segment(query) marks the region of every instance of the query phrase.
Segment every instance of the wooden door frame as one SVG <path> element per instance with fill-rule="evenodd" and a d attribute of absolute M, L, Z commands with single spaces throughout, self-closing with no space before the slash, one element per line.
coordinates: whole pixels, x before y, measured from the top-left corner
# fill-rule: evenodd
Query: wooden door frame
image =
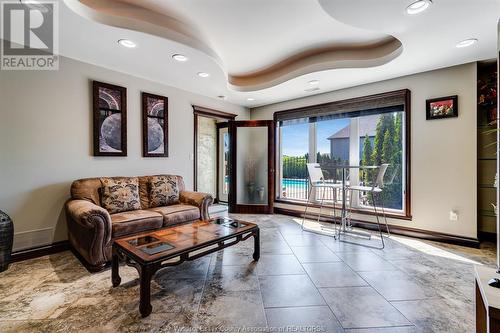
<path fill-rule="evenodd" d="M 220 178 L 219 177 L 219 171 L 220 167 L 221 167 L 219 163 L 220 159 L 220 130 L 224 128 L 228 128 L 229 126 L 228 122 L 222 122 L 216 124 L 217 128 L 217 138 L 216 143 L 217 149 L 216 158 L 217 160 L 216 165 L 217 171 L 216 180 L 217 184 L 216 189 L 216 194 L 217 196 L 216 201 L 219 202 L 229 203 L 229 196 L 227 202 L 223 201 L 220 200 L 219 185 Z"/>
<path fill-rule="evenodd" d="M 234 213 L 272 214 L 274 209 L 275 189 L 275 133 L 275 122 L 272 120 L 251 120 L 247 121 L 229 121 L 230 145 L 230 169 L 229 212 Z M 237 144 L 237 127 L 268 127 L 268 202 L 267 206 L 255 205 L 237 205 L 236 188 Z"/>
<path fill-rule="evenodd" d="M 196 192 L 198 187 L 197 182 L 197 165 L 198 159 L 197 155 L 198 123 L 198 117 L 202 116 L 203 117 L 213 118 L 219 120 L 226 121 L 233 120 L 238 116 L 235 114 L 229 113 L 196 105 L 192 105 L 193 109 L 193 115 L 194 119 L 193 124 L 194 124 L 193 145 L 193 188 Z M 219 198 L 215 198 L 216 202 Z"/>

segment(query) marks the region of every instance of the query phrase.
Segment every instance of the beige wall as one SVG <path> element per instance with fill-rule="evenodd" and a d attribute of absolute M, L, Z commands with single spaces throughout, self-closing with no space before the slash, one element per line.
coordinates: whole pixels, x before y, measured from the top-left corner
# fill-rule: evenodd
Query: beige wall
<path fill-rule="evenodd" d="M 0 71 L 0 209 L 5 211 L 13 218 L 15 227 L 15 249 L 40 245 L 66 239 L 66 230 L 63 206 L 69 195 L 69 187 L 72 180 L 85 177 L 123 175 L 139 175 L 159 173 L 172 173 L 184 176 L 188 189 L 193 187 L 193 115 L 192 104 L 199 105 L 239 114 L 239 119 L 248 119 L 248 109 L 225 102 L 197 95 L 142 79 L 62 57 L 59 71 Z M 92 157 L 91 86 L 91 80 L 98 80 L 127 87 L 128 101 L 128 157 Z M 141 90 L 169 97 L 169 158 L 142 158 L 142 146 L 140 96 Z"/>
<path fill-rule="evenodd" d="M 474 63 L 413 75 L 337 91 L 262 107 L 251 110 L 251 119 L 272 119 L 274 112 L 293 108 L 379 93 L 406 88 L 412 91 L 411 115 L 411 145 L 412 221 L 394 220 L 389 222 L 393 224 L 475 238 L 477 234 L 476 195 L 476 64 Z M 426 121 L 425 110 L 425 99 L 457 94 L 459 98 L 459 118 Z M 456 210 L 459 214 L 459 221 L 449 221 L 449 210 Z"/>

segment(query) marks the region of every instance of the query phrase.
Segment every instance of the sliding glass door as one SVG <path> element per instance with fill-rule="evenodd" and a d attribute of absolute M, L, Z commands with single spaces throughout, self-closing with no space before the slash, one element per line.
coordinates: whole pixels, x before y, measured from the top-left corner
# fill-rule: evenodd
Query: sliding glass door
<path fill-rule="evenodd" d="M 326 182 L 337 183 L 341 181 L 340 169 L 335 170 L 335 165 L 374 166 L 389 164 L 384 180 L 383 200 L 388 212 L 397 215 L 408 215 L 408 189 L 407 174 L 409 158 L 406 141 L 409 132 L 407 115 L 406 98 L 403 102 L 391 101 L 392 105 L 379 107 L 381 103 L 375 100 L 371 106 L 367 101 L 362 107 L 354 106 L 352 111 L 346 106 L 339 107 L 340 110 L 329 113 L 327 106 L 311 107 L 311 111 L 301 109 L 282 112 L 295 112 L 295 116 L 286 115 L 283 120 L 277 119 L 278 142 L 277 147 L 277 200 L 292 203 L 305 203 L 309 198 L 309 185 L 306 163 L 319 163 L 322 168 Z M 371 186 L 376 176 L 377 170 L 364 171 L 353 167 L 348 173 L 348 184 Z M 355 196 L 349 199 L 354 209 L 361 211 L 373 211 L 371 198 L 362 192 L 357 192 Z M 321 195 L 313 191 L 310 199 L 314 202 Z M 333 203 L 333 193 L 326 193 L 325 199 Z"/>

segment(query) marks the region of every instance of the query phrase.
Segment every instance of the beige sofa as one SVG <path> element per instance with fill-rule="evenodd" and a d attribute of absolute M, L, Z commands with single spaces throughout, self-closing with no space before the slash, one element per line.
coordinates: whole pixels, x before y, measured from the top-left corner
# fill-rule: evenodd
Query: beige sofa
<path fill-rule="evenodd" d="M 104 268 L 111 259 L 111 253 L 113 240 L 120 237 L 181 223 L 189 222 L 201 219 L 208 219 L 208 207 L 213 203 L 212 195 L 196 192 L 186 191 L 182 176 L 176 176 L 179 190 L 179 202 L 168 206 L 151 208 L 149 202 L 148 185 L 152 176 L 138 176 L 140 205 L 141 209 L 111 214 L 101 206 L 101 198 L 102 184 L 100 178 L 92 178 L 76 180 L 71 184 L 71 199 L 67 202 L 66 207 L 69 241 L 75 253 L 90 271 L 98 271 Z M 117 179 L 125 177 L 113 177 Z"/>

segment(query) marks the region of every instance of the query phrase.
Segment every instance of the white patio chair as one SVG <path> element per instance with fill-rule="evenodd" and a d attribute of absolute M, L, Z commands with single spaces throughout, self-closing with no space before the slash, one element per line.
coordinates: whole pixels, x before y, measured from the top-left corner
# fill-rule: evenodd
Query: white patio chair
<path fill-rule="evenodd" d="M 348 186 L 347 189 L 350 194 L 349 198 L 352 198 L 353 192 L 356 191 L 370 196 L 373 202 L 373 206 L 382 243 L 382 249 L 385 245 L 379 219 L 379 216 L 377 208 L 377 201 L 379 201 L 382 212 L 385 222 L 388 237 L 390 237 L 390 232 L 386 217 L 384 205 L 380 195 L 383 191 L 384 185 L 384 178 L 389 164 L 382 164 L 378 169 L 376 177 L 371 186 L 365 184 L 361 185 Z M 349 211 L 353 210 L 352 209 L 352 199 L 350 199 L 349 202 L 350 207 Z M 390 181 L 391 183 L 395 175 L 393 175 Z"/>
<path fill-rule="evenodd" d="M 304 230 L 304 220 L 305 220 L 311 199 L 311 195 L 313 190 L 322 189 L 321 199 L 320 206 L 320 210 L 318 214 L 317 221 L 319 223 L 321 217 L 322 209 L 324 202 L 326 190 L 332 190 L 333 204 L 333 208 L 334 212 L 333 216 L 334 220 L 334 229 L 336 225 L 335 221 L 336 213 L 335 206 L 337 195 L 337 190 L 342 188 L 342 184 L 325 182 L 324 176 L 321 168 L 318 163 L 307 163 L 307 167 L 310 185 L 310 188 L 308 194 L 308 198 L 303 217 L 302 222 L 302 230 Z"/>

